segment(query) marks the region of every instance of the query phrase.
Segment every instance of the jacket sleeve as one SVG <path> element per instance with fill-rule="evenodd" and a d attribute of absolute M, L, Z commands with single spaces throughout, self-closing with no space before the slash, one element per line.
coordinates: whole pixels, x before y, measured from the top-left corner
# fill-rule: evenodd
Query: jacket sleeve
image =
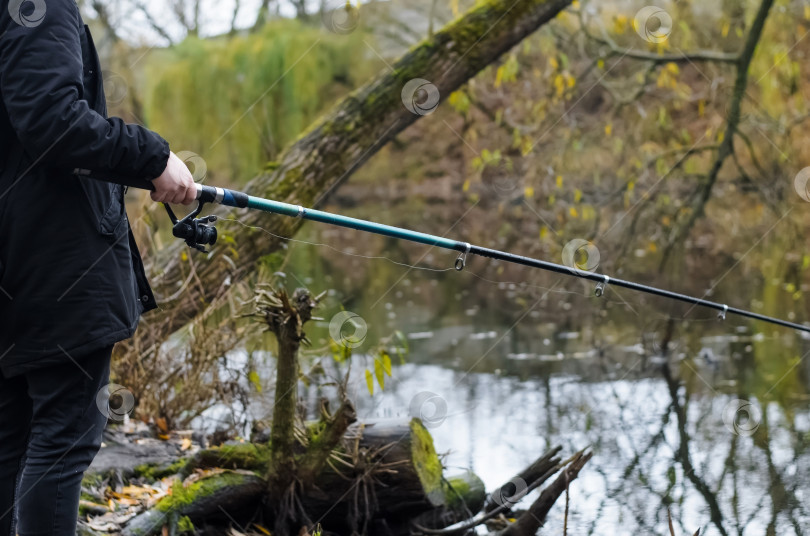
<path fill-rule="evenodd" d="M 33 3 L 46 7 L 41 19 L 33 22 L 15 17 L 4 6 L 0 11 L 0 90 L 11 124 L 26 152 L 35 162 L 54 167 L 89 169 L 96 173 L 131 179 L 154 179 L 164 171 L 169 155 L 169 144 L 157 134 L 137 125 L 127 124 L 119 118 L 106 118 L 92 110 L 87 101 L 81 98 L 84 72 L 80 36 L 83 26 L 75 0 L 49 0 Z"/>

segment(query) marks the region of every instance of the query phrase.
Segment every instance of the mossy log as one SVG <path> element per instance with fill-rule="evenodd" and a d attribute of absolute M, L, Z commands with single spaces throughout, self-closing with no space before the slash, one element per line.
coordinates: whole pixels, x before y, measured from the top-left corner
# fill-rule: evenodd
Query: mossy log
<path fill-rule="evenodd" d="M 418 418 L 410 420 L 385 420 L 356 423 L 349 427 L 340 458 L 349 464 L 333 459 L 306 490 L 302 502 L 306 511 L 315 518 L 323 520 L 324 524 L 345 526 L 364 522 L 384 514 L 386 518 L 411 517 L 444 505 L 446 500 L 442 476 L 442 467 L 430 434 Z"/>
<path fill-rule="evenodd" d="M 310 519 L 318 519 L 332 530 L 351 530 L 383 517 L 395 526 L 407 527 L 413 518 L 427 512 L 435 512 L 437 521 L 442 513 L 455 513 L 464 518 L 467 510 L 479 510 L 484 503 L 483 483 L 472 473 L 444 480 L 442 467 L 430 434 L 419 419 L 400 419 L 355 423 L 349 427 L 339 447 L 319 474 L 310 482 L 302 482 L 301 504 Z M 147 536 L 156 533 L 165 525 L 187 516 L 193 523 L 215 521 L 226 512 L 235 519 L 240 519 L 240 513 L 250 514 L 249 508 L 257 508 L 261 499 L 267 497 L 268 481 L 245 471 L 227 471 L 200 480 L 185 488 L 178 484 L 173 487 L 172 495 L 160 501 L 156 507 L 130 521 L 123 536 Z M 187 461 L 180 474 L 185 477 L 197 470 L 226 467 L 230 469 L 250 469 L 259 474 L 271 473 L 272 459 L 268 445 L 246 443 L 227 445 L 201 451 Z"/>
<path fill-rule="evenodd" d="M 428 528 L 435 529 L 446 527 L 462 521 L 471 518 L 483 508 L 488 495 L 483 481 L 472 470 L 444 479 L 442 485 L 444 492 L 444 506 L 426 512 L 411 520 L 417 525 Z M 413 530 L 410 522 L 403 526 L 404 534 L 410 534 Z"/>
<path fill-rule="evenodd" d="M 414 79 L 425 79 L 435 85 L 442 99 L 446 99 L 474 76 L 570 5 L 573 0 L 486 0 L 414 47 L 384 72 L 345 98 L 295 142 L 284 151 L 279 160 L 247 185 L 245 190 L 253 195 L 306 206 L 316 206 L 335 188 L 399 133 L 423 116 L 408 110 L 403 103 L 402 92 L 405 84 Z M 227 290 L 222 281 L 237 282 L 253 271 L 258 260 L 278 249 L 281 242 L 256 228 L 245 227 L 222 220 L 221 230 L 235 236 L 235 244 L 222 241 L 202 263 L 182 262 L 181 254 L 187 247 L 180 242 L 174 242 L 150 262 L 150 279 L 162 308 L 150 314 L 150 329 L 140 329 L 131 345 L 137 349 L 153 348 L 208 307 L 214 297 Z M 302 223 L 299 219 L 269 216 L 261 212 L 229 211 L 222 209 L 217 214 L 226 218 L 240 219 L 247 226 L 259 226 L 277 235 L 292 237 Z M 195 283 L 178 292 L 189 277 L 189 270 L 196 270 Z"/>
<path fill-rule="evenodd" d="M 271 457 L 271 451 L 269 445 L 252 443 L 229 443 L 221 446 L 202 450 L 186 461 L 180 469 L 178 474 L 183 478 L 189 477 L 196 469 L 220 468 L 227 469 L 238 469 L 261 472 L 266 471 Z"/>
<path fill-rule="evenodd" d="M 129 522 L 122 532 L 122 536 L 149 536 L 161 533 L 163 525 L 173 525 L 183 518 L 188 518 L 193 523 L 224 521 L 243 518 L 255 512 L 266 488 L 265 480 L 247 472 L 237 472 L 227 471 L 203 478 L 184 487 L 179 481 L 173 486 L 171 494 L 164 498 L 152 509 L 139 515 Z"/>

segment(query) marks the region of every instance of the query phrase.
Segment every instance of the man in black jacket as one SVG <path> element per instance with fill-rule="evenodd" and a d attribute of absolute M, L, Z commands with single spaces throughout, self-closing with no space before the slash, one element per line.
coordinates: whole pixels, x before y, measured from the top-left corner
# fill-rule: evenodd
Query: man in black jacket
<path fill-rule="evenodd" d="M 159 135 L 116 118 L 107 118 L 100 66 L 94 45 L 74 0 L 1 0 L 0 13 L 0 536 L 75 535 L 81 478 L 99 448 L 107 418 L 105 408 L 110 356 L 114 343 L 132 336 L 142 313 L 156 307 L 125 212 L 123 186 L 75 176 L 75 170 L 89 170 L 93 175 L 123 182 L 152 180 L 154 201 L 191 204 L 196 192 L 191 174 Z"/>

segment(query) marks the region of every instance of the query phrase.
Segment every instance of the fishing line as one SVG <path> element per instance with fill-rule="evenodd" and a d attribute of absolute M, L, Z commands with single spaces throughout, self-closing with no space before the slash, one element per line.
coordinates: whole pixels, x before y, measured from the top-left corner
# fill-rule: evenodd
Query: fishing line
<path fill-rule="evenodd" d="M 281 240 L 319 247 L 325 247 L 344 255 L 370 260 L 385 260 L 396 265 L 413 269 L 439 273 L 453 271 L 453 267 L 442 269 L 432 268 L 400 262 L 385 256 L 370 256 L 354 253 L 344 250 L 339 249 L 329 244 L 308 241 L 294 238 L 286 237 L 276 234 L 262 227 L 245 223 L 236 218 L 220 218 L 219 221 L 228 221 L 237 223 L 243 226 L 243 227 L 261 231 L 269 235 Z"/>
<path fill-rule="evenodd" d="M 384 255 L 364 255 L 337 248 L 327 243 L 292 238 L 279 235 L 261 226 L 249 224 L 237 218 L 224 218 L 220 220 L 236 223 L 246 228 L 260 231 L 279 240 L 316 247 L 324 247 L 343 255 L 370 260 L 383 260 L 399 266 L 416 270 L 438 273 L 454 271 L 454 268 L 438 269 L 398 261 Z M 534 289 L 549 293 L 587 298 L 592 297 L 592 293 L 545 286 L 532 283 L 491 279 L 465 268 L 464 272 L 482 281 L 500 288 L 505 285 L 512 285 L 521 290 Z M 669 320 L 673 316 L 661 313 L 658 309 L 651 306 L 636 302 L 634 307 L 615 287 L 609 285 L 604 290 L 610 290 L 619 300 L 612 299 L 603 294 L 599 301 L 604 303 L 616 305 L 626 308 L 638 318 L 654 316 L 658 320 L 662 321 Z M 693 317 L 688 319 L 681 318 L 676 320 L 681 321 L 687 320 L 694 323 L 717 323 L 717 318 L 697 318 Z M 735 327 L 743 324 L 734 323 Z M 643 309 L 643 313 L 637 309 Z"/>
<path fill-rule="evenodd" d="M 340 249 L 326 243 L 316 242 L 281 236 L 262 227 L 246 223 L 236 218 L 220 218 L 220 221 L 234 222 L 246 228 L 261 231 L 277 239 L 317 247 L 324 247 L 341 254 L 348 256 L 370 260 L 384 260 L 399 266 L 417 270 L 440 273 L 455 271 L 454 267 L 441 269 L 411 264 L 395 260 L 389 257 L 378 255 L 364 255 Z M 530 288 L 557 294 L 571 294 L 583 297 L 589 297 L 588 293 L 551 287 L 523 282 L 506 281 L 489 279 L 466 268 L 465 273 L 483 281 L 499 287 L 503 285 L 513 285 L 523 288 Z M 621 297 L 621 301 L 606 299 L 608 303 L 627 306 L 633 310 L 631 306 Z"/>
<path fill-rule="evenodd" d="M 279 240 L 316 247 L 323 247 L 343 255 L 368 260 L 383 260 L 398 266 L 426 272 L 441 273 L 455 271 L 455 267 L 449 267 L 444 269 L 434 268 L 412 264 L 395 260 L 389 257 L 381 255 L 365 255 L 337 248 L 327 243 L 311 241 L 282 236 L 260 226 L 246 223 L 238 218 L 219 218 L 219 221 L 223 221 L 235 223 L 245 228 L 260 231 Z M 465 267 L 464 272 L 480 280 L 500 288 L 504 285 L 513 285 L 521 289 L 534 289 L 549 293 L 566 295 L 588 298 L 592 296 L 590 292 L 585 292 L 545 286 L 532 283 L 490 279 Z M 619 300 L 611 299 L 603 295 L 602 300 L 606 303 L 625 307 L 638 317 L 642 316 L 618 291 L 615 287 L 608 285 L 607 289 L 617 296 Z M 645 309 L 645 315 L 653 315 L 662 320 L 667 320 L 672 316 L 661 313 L 653 307 L 637 303 L 635 307 L 641 307 Z M 689 318 L 689 322 L 699 322 L 703 323 L 716 322 L 715 318 Z"/>

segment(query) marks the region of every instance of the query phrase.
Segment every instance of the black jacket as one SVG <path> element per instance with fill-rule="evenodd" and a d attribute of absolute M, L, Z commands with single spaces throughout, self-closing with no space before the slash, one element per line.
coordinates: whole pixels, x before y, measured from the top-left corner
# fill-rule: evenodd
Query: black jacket
<path fill-rule="evenodd" d="M 82 355 L 132 336 L 142 312 L 156 307 L 125 212 L 123 186 L 74 176 L 73 171 L 79 168 L 123 181 L 154 179 L 164 171 L 169 155 L 168 143 L 158 135 L 140 126 L 126 124 L 118 118 L 107 118 L 100 65 L 92 39 L 73 0 L 10 1 L 12 5 L 22 4 L 23 13 L 10 13 L 8 0 L 0 1 L 0 245 L 0 371 L 7 376 L 55 363 L 79 359 Z"/>

